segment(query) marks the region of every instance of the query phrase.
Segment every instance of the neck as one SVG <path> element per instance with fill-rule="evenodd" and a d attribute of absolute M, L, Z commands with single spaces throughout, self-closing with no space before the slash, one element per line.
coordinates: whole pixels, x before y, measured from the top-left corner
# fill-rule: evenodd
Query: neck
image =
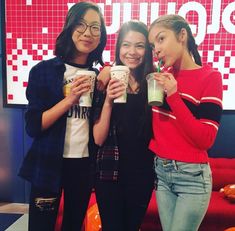
<path fill-rule="evenodd" d="M 200 66 L 195 63 L 191 56 L 188 52 L 185 52 L 180 60 L 175 63 L 173 67 L 173 68 L 175 71 L 184 70 L 188 70 L 200 68 Z"/>
<path fill-rule="evenodd" d="M 87 63 L 88 55 L 89 54 L 80 54 L 76 56 L 72 61 L 73 63 L 85 65 Z"/>
<path fill-rule="evenodd" d="M 138 93 L 139 89 L 139 85 L 138 83 L 134 77 L 134 76 L 130 74 L 128 82 L 128 93 L 134 93 L 134 94 Z"/>

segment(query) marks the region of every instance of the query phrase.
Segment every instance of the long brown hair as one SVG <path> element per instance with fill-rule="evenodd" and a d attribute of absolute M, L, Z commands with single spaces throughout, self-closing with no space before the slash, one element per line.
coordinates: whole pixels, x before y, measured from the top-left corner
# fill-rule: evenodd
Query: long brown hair
<path fill-rule="evenodd" d="M 138 123 L 139 128 L 138 135 L 142 135 L 149 141 L 152 136 L 152 129 L 151 125 L 152 117 L 151 109 L 147 102 L 147 86 L 146 75 L 151 72 L 153 72 L 153 67 L 152 50 L 149 43 L 148 38 L 148 29 L 146 25 L 142 22 L 137 20 L 131 20 L 124 23 L 121 27 L 118 34 L 116 46 L 115 57 L 115 63 L 118 65 L 123 65 L 120 59 L 120 53 L 121 45 L 125 37 L 129 31 L 134 31 L 143 34 L 146 39 L 145 50 L 145 54 L 144 58 L 143 63 L 134 70 L 134 74 L 133 76 L 138 83 L 140 88 L 139 93 L 140 93 L 144 103 L 143 113 L 140 118 L 139 125 Z M 124 112 L 120 117 L 116 119 L 117 123 L 123 119 L 121 118 L 126 116 Z"/>

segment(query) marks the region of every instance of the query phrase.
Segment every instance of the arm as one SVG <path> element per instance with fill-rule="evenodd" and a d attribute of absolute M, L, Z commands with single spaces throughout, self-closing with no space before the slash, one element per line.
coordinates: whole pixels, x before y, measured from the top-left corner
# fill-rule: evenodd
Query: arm
<path fill-rule="evenodd" d="M 97 77 L 98 82 L 97 83 L 97 89 L 101 91 L 104 90 L 109 82 L 110 78 L 110 68 L 112 67 L 108 66 L 105 66 L 102 70 Z"/>
<path fill-rule="evenodd" d="M 85 81 L 89 78 L 86 76 L 82 76 L 76 79 L 75 79 L 71 85 L 71 89 L 70 94 L 63 99 L 51 108 L 43 112 L 42 117 L 42 130 L 46 130 L 47 129 L 51 126 L 66 112 L 70 109 L 73 104 L 77 103 L 81 95 L 89 89 L 89 85 L 88 81 Z"/>
<path fill-rule="evenodd" d="M 32 68 L 29 75 L 29 79 L 28 86 L 26 92 L 26 96 L 28 100 L 28 108 L 25 115 L 26 126 L 26 130 L 29 136 L 33 137 L 38 136 L 45 130 L 51 126 L 60 118 L 64 115 L 74 102 L 76 102 L 84 90 L 85 92 L 84 85 L 87 89 L 87 86 L 75 81 L 72 93 L 68 97 L 64 98 L 58 93 L 60 85 L 60 82 L 55 79 L 55 75 L 59 74 L 51 68 L 49 63 L 42 62 Z M 53 90 L 51 85 L 53 85 Z M 80 87 L 78 88 L 79 83 Z"/>
<path fill-rule="evenodd" d="M 112 110 L 112 101 L 111 103 L 106 95 L 105 101 L 102 108 L 101 114 L 99 118 L 95 123 L 93 127 L 93 132 L 95 143 L 100 146 L 103 144 L 107 137 L 110 125 L 110 121 Z"/>
<path fill-rule="evenodd" d="M 199 107 L 199 118 L 196 118 L 187 107 L 179 94 L 177 90 L 177 83 L 173 76 L 167 72 L 163 75 L 168 78 L 164 80 L 160 80 L 164 88 L 167 92 L 167 97 L 166 99 L 173 113 L 177 120 L 180 125 L 179 129 L 183 130 L 187 138 L 190 139 L 193 144 L 199 148 L 205 150 L 209 149 L 213 144 L 218 130 L 219 122 L 222 111 L 222 81 L 220 73 L 215 71 L 214 75 L 207 79 L 208 80 L 202 95 L 201 100 Z"/>
<path fill-rule="evenodd" d="M 93 133 L 95 142 L 97 145 L 102 146 L 106 139 L 108 135 L 110 125 L 111 113 L 112 115 L 113 100 L 118 97 L 122 95 L 125 90 L 125 87 L 123 83 L 116 79 L 111 79 L 108 84 L 106 97 L 103 105 L 101 113 L 99 118 L 95 123 L 93 129 Z"/>
<path fill-rule="evenodd" d="M 208 119 L 202 119 L 204 118 L 199 119 L 195 118 L 187 107 L 178 93 L 175 93 L 175 94 L 168 98 L 167 97 L 167 101 L 171 108 L 178 121 L 179 121 L 180 127 L 184 132 L 189 139 L 191 140 L 194 145 L 203 150 L 207 150 L 213 145 L 218 129 L 219 122 Z M 213 113 L 214 113 L 213 117 L 220 117 L 221 111 L 222 113 L 222 108 L 218 105 L 215 104 L 213 107 L 215 109 Z"/>

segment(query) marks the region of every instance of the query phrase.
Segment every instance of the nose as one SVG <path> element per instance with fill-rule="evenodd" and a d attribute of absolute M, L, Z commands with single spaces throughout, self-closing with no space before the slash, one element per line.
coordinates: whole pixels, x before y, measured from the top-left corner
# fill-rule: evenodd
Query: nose
<path fill-rule="evenodd" d="M 157 57 L 159 57 L 160 51 L 159 49 L 155 48 L 154 51 L 154 55 Z"/>
<path fill-rule="evenodd" d="M 135 54 L 136 52 L 136 50 L 135 46 L 131 45 L 129 48 L 129 52 L 128 50 L 129 54 Z"/>
<path fill-rule="evenodd" d="M 83 34 L 86 36 L 93 36 L 91 34 L 91 30 L 89 26 L 87 26 L 87 27 Z"/>

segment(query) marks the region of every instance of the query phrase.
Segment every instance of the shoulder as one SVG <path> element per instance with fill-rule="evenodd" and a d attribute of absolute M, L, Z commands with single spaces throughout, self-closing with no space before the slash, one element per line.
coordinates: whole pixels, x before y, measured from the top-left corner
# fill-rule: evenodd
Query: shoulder
<path fill-rule="evenodd" d="M 65 65 L 63 61 L 60 58 L 56 57 L 51 59 L 41 61 L 31 68 L 30 73 L 30 75 L 38 75 L 42 74 L 45 75 L 45 73 L 59 72 L 57 71 L 61 70 L 61 72 L 65 70 Z"/>
<path fill-rule="evenodd" d="M 203 84 L 207 85 L 211 83 L 213 85 L 222 84 L 222 76 L 220 72 L 214 68 L 208 65 L 205 65 L 198 69 L 194 72 L 194 77 L 199 80 L 199 83 L 203 85 Z"/>
<path fill-rule="evenodd" d="M 49 67 L 53 67 L 54 66 L 56 67 L 60 66 L 64 66 L 64 64 L 63 59 L 62 61 L 59 57 L 55 57 L 47 60 L 43 60 L 39 62 L 34 66 L 33 65 L 32 70 L 37 69 L 45 68 Z"/>
<path fill-rule="evenodd" d="M 201 69 L 203 74 L 202 75 L 203 77 L 208 78 L 221 78 L 221 74 L 217 69 L 210 67 L 212 66 L 206 65 L 201 68 L 203 69 Z"/>

